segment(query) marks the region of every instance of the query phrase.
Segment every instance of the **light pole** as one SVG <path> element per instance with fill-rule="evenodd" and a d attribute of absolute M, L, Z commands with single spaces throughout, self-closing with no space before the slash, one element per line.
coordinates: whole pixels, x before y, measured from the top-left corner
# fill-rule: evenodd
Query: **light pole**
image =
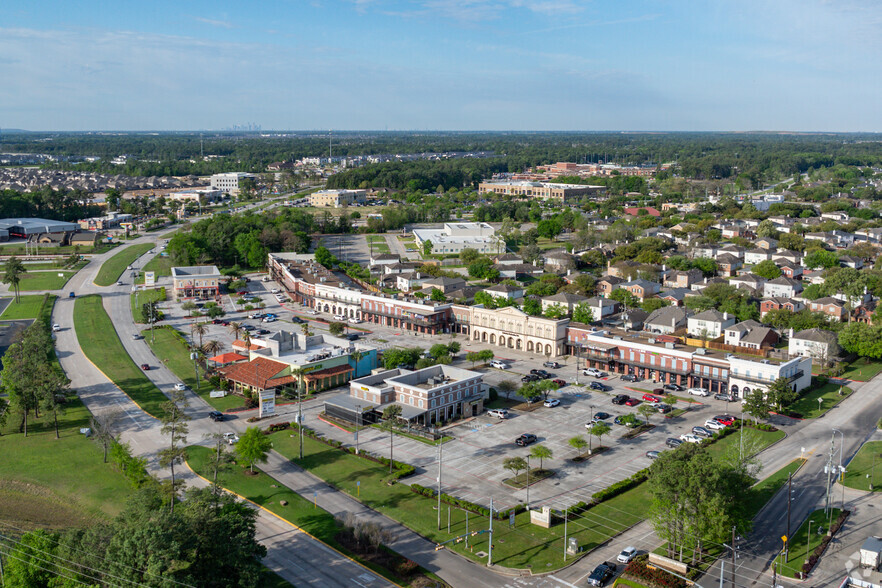
<path fill-rule="evenodd" d="M 438 529 L 440 532 L 441 526 L 441 511 L 442 469 L 442 452 L 443 442 L 442 444 L 443 436 L 441 441 L 439 439 L 438 448 L 438 463 L 439 467 L 438 478 L 438 488 L 437 492 L 438 496 L 437 505 L 437 515 Z"/>
<path fill-rule="evenodd" d="M 356 407 L 357 410 L 356 415 L 355 443 L 356 447 L 356 455 L 359 455 L 359 442 L 358 435 L 360 426 L 361 416 L 361 407 L 359 403 Z"/>
<path fill-rule="evenodd" d="M 527 511 L 530 511 L 530 457 L 528 454 L 527 459 L 527 488 L 526 486 L 527 492 Z"/>
<path fill-rule="evenodd" d="M 191 352 L 190 357 L 194 363 L 194 369 L 196 377 L 197 383 L 197 392 L 200 388 L 200 383 L 199 376 L 197 359 L 198 359 L 198 352 Z"/>

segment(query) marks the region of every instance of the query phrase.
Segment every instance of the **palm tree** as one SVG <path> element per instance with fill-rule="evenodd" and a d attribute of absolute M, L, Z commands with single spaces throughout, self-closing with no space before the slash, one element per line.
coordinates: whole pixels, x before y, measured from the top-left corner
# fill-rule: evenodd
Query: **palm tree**
<path fill-rule="evenodd" d="M 358 377 L 358 364 L 365 355 L 362 351 L 356 350 L 350 353 L 350 358 L 354 361 L 355 367 L 355 372 L 354 370 L 355 377 Z"/>
<path fill-rule="evenodd" d="M 246 349 L 247 353 L 248 351 L 250 357 L 250 347 L 251 339 L 250 334 L 248 331 L 244 331 L 243 335 L 242 336 L 242 341 L 244 342 Z"/>
<path fill-rule="evenodd" d="M 309 330 L 309 325 L 307 322 L 303 322 L 302 324 L 301 322 L 301 329 L 304 335 L 308 336 L 311 334 Z"/>
<path fill-rule="evenodd" d="M 223 349 L 223 345 L 219 341 L 215 340 L 210 340 L 201 347 L 206 355 L 215 355 L 219 353 Z"/>
<path fill-rule="evenodd" d="M 19 286 L 22 274 L 26 273 L 26 269 L 21 261 L 16 256 L 11 256 L 4 266 L 4 274 L 2 279 L 3 283 L 11 285 L 15 293 L 15 298 L 16 302 L 20 302 L 19 291 Z"/>
<path fill-rule="evenodd" d="M 203 342 L 203 337 L 207 332 L 207 328 L 204 322 L 202 323 L 195 323 L 192 328 L 193 333 L 199 336 L 199 348 L 202 348 Z"/>
<path fill-rule="evenodd" d="M 235 337 L 233 338 L 238 339 L 240 334 L 242 330 L 242 325 L 238 322 L 234 321 L 229 324 L 230 333 Z"/>

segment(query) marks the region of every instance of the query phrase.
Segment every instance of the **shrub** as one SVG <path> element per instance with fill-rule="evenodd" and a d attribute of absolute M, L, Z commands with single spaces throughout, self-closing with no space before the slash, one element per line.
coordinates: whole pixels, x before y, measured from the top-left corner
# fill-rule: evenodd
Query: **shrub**
<path fill-rule="evenodd" d="M 648 477 L 649 473 L 649 469 L 644 469 L 637 472 L 630 477 L 614 484 L 598 492 L 591 495 L 595 503 L 599 503 L 612 498 L 644 482 Z"/>
<path fill-rule="evenodd" d="M 489 399 L 491 402 L 497 400 L 498 398 L 498 393 L 496 389 L 492 387 L 489 390 Z"/>

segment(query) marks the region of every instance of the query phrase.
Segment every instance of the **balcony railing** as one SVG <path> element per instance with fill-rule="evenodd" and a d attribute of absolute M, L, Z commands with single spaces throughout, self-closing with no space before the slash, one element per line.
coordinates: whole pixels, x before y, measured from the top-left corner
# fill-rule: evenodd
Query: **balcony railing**
<path fill-rule="evenodd" d="M 362 312 L 363 316 L 368 316 L 372 315 L 383 316 L 409 322 L 416 324 L 430 326 L 435 325 L 439 325 L 443 323 L 443 315 L 433 315 L 432 320 L 410 316 L 397 315 L 389 312 L 374 310 L 367 310 L 363 309 Z"/>
<path fill-rule="evenodd" d="M 763 384 L 773 384 L 779 377 L 772 378 L 755 375 L 748 375 L 740 373 L 732 372 L 730 374 L 730 378 L 734 378 L 751 382 Z M 789 382 L 792 382 L 804 376 L 803 370 L 797 370 L 792 376 L 778 376 L 783 377 Z"/>

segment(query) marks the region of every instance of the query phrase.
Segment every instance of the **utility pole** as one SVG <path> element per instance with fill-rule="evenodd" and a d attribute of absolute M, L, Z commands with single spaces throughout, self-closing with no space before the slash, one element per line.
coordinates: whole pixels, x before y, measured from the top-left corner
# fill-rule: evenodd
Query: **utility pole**
<path fill-rule="evenodd" d="M 736 550 L 736 527 L 737 526 L 733 525 L 732 530 L 732 547 L 731 545 L 732 552 L 732 588 L 735 588 L 736 564 L 736 557 L 737 559 Z"/>
<path fill-rule="evenodd" d="M 490 510 L 489 533 L 488 564 L 488 566 L 492 566 L 492 559 L 493 537 L 493 499 L 491 496 L 490 501 Z"/>
<path fill-rule="evenodd" d="M 721 559 L 721 568 L 720 577 L 719 588 L 724 588 L 724 573 L 725 561 Z"/>
<path fill-rule="evenodd" d="M 528 464 L 527 471 L 527 511 L 530 511 L 530 456 L 527 456 L 527 466 Z"/>
<path fill-rule="evenodd" d="M 568 515 L 568 511 L 565 507 L 564 512 L 565 523 L 564 532 L 564 542 L 563 540 L 564 548 L 564 552 L 563 556 L 564 562 L 566 562 L 567 556 L 567 531 Z"/>
<path fill-rule="evenodd" d="M 791 510 L 792 488 L 792 471 L 788 478 L 788 491 L 787 514 L 787 531 L 786 536 L 789 538 L 791 535 Z M 785 558 L 789 557 L 789 543 L 785 543 Z"/>
<path fill-rule="evenodd" d="M 441 526 L 441 493 L 442 487 L 441 483 L 442 469 L 442 449 L 443 443 L 439 440 L 438 449 L 438 462 L 439 470 L 438 474 L 437 507 L 437 515 L 438 529 L 440 532 Z"/>
<path fill-rule="evenodd" d="M 825 497 L 825 515 L 830 507 L 830 493 L 832 469 L 833 450 L 835 439 L 835 432 L 831 436 L 831 444 L 826 467 L 827 479 Z"/>
<path fill-rule="evenodd" d="M 356 455 L 359 455 L 359 444 L 358 435 L 360 426 L 360 422 L 361 410 L 360 404 L 358 404 L 356 408 L 357 408 L 356 418 L 355 441 L 356 446 L 355 451 Z"/>
<path fill-rule="evenodd" d="M 298 407 L 299 451 L 299 459 L 302 460 L 303 458 L 303 431 L 302 408 L 302 379 L 301 382 L 301 386 L 298 387 Z"/>

